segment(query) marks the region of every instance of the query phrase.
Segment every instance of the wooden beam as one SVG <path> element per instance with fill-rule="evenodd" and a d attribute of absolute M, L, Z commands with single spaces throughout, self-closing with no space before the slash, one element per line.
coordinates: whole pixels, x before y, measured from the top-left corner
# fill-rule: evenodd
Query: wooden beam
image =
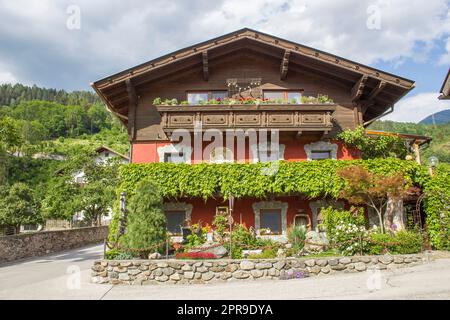
<path fill-rule="evenodd" d="M 202 57 L 203 75 L 203 79 L 206 81 L 208 81 L 209 77 L 208 57 L 208 51 L 203 51 L 202 53 Z"/>
<path fill-rule="evenodd" d="M 357 82 L 353 87 L 351 90 L 351 100 L 354 101 L 359 100 L 363 93 L 364 88 L 366 83 L 368 79 L 368 77 L 367 75 L 363 75 Z"/>
<path fill-rule="evenodd" d="M 128 120 L 128 133 L 130 141 L 133 141 L 135 137 L 136 133 L 136 128 L 135 124 L 136 114 L 138 99 L 135 88 L 133 84 L 130 79 L 126 79 L 125 81 L 129 99 Z"/>
<path fill-rule="evenodd" d="M 359 104 L 361 108 L 361 111 L 362 115 L 365 115 L 366 111 L 372 106 L 376 103 L 372 100 L 365 100 L 361 101 L 360 99 Z"/>
<path fill-rule="evenodd" d="M 285 80 L 287 76 L 289 64 L 290 52 L 291 54 L 290 50 L 285 50 L 281 63 L 280 70 L 280 78 L 281 80 Z"/>
<path fill-rule="evenodd" d="M 369 95 L 368 94 L 367 100 L 372 100 L 383 90 L 386 85 L 386 82 L 384 81 L 380 81 L 377 86 L 373 89 L 372 90 Z"/>

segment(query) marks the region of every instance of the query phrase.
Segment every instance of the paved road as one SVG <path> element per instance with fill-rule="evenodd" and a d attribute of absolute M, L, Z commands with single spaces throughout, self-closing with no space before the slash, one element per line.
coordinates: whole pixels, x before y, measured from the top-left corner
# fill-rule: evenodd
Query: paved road
<path fill-rule="evenodd" d="M 391 271 L 383 271 L 379 273 L 368 272 L 355 274 L 344 274 L 294 280 L 235 282 L 223 284 L 195 285 L 186 286 L 176 285 L 152 286 L 117 286 L 94 284 L 89 283 L 90 277 L 90 268 L 92 261 L 101 257 L 103 247 L 98 245 L 28 260 L 0 267 L 0 299 L 188 299 L 336 299 L 450 299 L 450 259 L 439 259 L 428 264 Z"/>

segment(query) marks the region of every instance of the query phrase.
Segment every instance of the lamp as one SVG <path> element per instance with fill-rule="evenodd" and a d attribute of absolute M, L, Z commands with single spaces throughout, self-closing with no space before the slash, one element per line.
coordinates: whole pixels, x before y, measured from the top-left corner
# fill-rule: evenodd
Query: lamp
<path fill-rule="evenodd" d="M 435 168 L 439 162 L 439 159 L 437 157 L 433 156 L 430 156 L 428 160 L 431 168 Z"/>
<path fill-rule="evenodd" d="M 434 174 L 434 169 L 437 167 L 439 160 L 437 157 L 433 156 L 432 156 L 428 158 L 429 166 L 429 172 L 431 176 Z"/>

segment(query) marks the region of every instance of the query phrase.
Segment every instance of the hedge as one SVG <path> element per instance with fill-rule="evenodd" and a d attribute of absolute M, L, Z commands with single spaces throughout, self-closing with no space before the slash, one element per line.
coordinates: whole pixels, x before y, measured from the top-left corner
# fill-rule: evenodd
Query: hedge
<path fill-rule="evenodd" d="M 441 164 L 436 169 L 432 178 L 425 183 L 425 201 L 426 223 L 430 242 L 434 248 L 450 250 L 450 164 Z"/>

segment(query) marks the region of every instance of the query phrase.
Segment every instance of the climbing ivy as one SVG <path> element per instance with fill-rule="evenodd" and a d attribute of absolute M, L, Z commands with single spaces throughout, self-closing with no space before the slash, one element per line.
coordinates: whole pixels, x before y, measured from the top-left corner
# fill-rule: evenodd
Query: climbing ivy
<path fill-rule="evenodd" d="M 437 249 L 443 249 L 450 250 L 450 164 L 441 164 L 436 170 L 432 178 L 428 180 L 425 186 L 425 192 L 426 196 L 425 200 L 426 222 L 428 232 L 432 246 Z"/>
<path fill-rule="evenodd" d="M 336 175 L 337 169 L 350 165 L 360 164 L 375 173 L 388 175 L 402 171 L 409 184 L 423 185 L 427 180 L 428 175 L 425 169 L 414 162 L 391 158 L 386 159 L 356 160 L 347 160 L 337 161 L 333 160 L 293 162 L 282 161 L 269 163 L 243 164 L 198 164 L 194 165 L 166 163 L 132 164 L 124 165 L 120 171 L 120 186 L 118 192 L 126 191 L 129 196 L 133 195 L 137 183 L 143 179 L 149 178 L 156 182 L 163 198 L 196 197 L 205 199 L 222 196 L 226 198 L 231 194 L 237 198 L 248 197 L 264 198 L 270 195 L 278 195 L 301 194 L 311 198 L 323 196 L 337 197 L 343 186 L 344 181 Z"/>
<path fill-rule="evenodd" d="M 408 151 L 404 142 L 400 137 L 393 135 L 379 136 L 371 137 L 366 134 L 364 127 L 360 126 L 354 130 L 348 129 L 338 134 L 337 138 L 345 143 L 346 145 L 355 147 L 362 151 L 362 159 L 385 158 L 391 157 L 404 159 Z"/>

